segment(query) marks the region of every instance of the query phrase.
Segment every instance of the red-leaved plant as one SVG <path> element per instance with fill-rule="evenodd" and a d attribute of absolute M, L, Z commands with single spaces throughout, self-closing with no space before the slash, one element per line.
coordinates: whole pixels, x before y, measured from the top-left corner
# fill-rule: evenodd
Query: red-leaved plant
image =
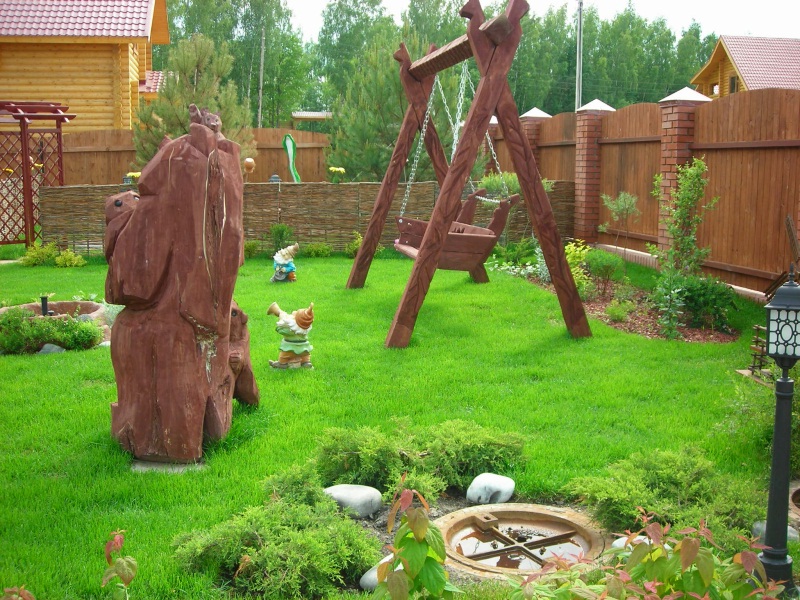
<path fill-rule="evenodd" d="M 446 556 L 443 537 L 439 528 L 431 523 L 428 516 L 429 506 L 424 497 L 415 490 L 405 489 L 395 493 L 392 500 L 392 507 L 388 516 L 387 531 L 392 533 L 397 515 L 401 515 L 401 523 L 395 535 L 394 544 L 386 547 L 392 552 L 392 558 L 380 564 L 377 572 L 379 584 L 375 591 L 373 598 L 378 599 L 388 596 L 393 600 L 405 600 L 417 594 L 423 594 L 429 598 L 438 598 L 451 599 L 453 594 L 462 592 L 448 581 L 448 575 L 443 566 Z M 416 495 L 421 506 L 417 507 L 412 506 Z M 405 473 L 401 479 L 401 487 L 405 477 Z"/>
<path fill-rule="evenodd" d="M 691 527 L 675 532 L 676 537 L 669 536 L 670 526 L 654 521 L 654 515 L 639 508 L 642 528 L 635 532 L 625 531 L 625 547 L 612 550 L 606 555 L 611 561 L 596 563 L 584 560 L 573 562 L 559 558 L 549 561 L 543 569 L 517 582 L 511 600 L 546 598 L 556 600 L 603 600 L 610 598 L 625 600 L 677 600 L 683 598 L 741 600 L 752 597 L 756 600 L 776 600 L 784 588 L 779 582 L 769 581 L 755 550 L 765 548 L 753 539 L 740 538 L 748 544 L 748 549 L 726 558 L 713 540 L 713 535 L 702 520 L 697 528 Z"/>
<path fill-rule="evenodd" d="M 124 530 L 110 532 L 111 539 L 105 544 L 105 555 L 108 566 L 103 576 L 102 583 L 102 587 L 104 587 L 115 578 L 121 579 L 116 585 L 112 593 L 112 600 L 129 600 L 128 587 L 135 576 L 137 572 L 138 566 L 136 560 L 130 556 L 122 556 L 122 547 L 124 543 Z"/>

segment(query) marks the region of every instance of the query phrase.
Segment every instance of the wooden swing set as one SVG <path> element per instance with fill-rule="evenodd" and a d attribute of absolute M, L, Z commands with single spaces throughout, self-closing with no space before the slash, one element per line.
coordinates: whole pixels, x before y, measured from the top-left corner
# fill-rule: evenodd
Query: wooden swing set
<path fill-rule="evenodd" d="M 504 226 L 514 198 L 500 204 L 488 228 L 479 228 L 471 225 L 478 193 L 471 195 L 462 205 L 461 196 L 492 116 L 496 115 L 506 138 L 528 212 L 542 249 L 568 330 L 574 338 L 591 336 L 586 315 L 565 256 L 561 238 L 529 144 L 523 132 L 507 76 L 521 38 L 520 20 L 530 10 L 526 0 L 510 0 L 504 12 L 487 22 L 479 0 L 469 0 L 459 14 L 469 20 L 466 34 L 412 63 L 407 49 L 403 43 L 393 57 L 400 63 L 400 78 L 409 103 L 391 159 L 376 199 L 370 221 L 347 283 L 349 289 L 363 287 L 414 139 L 419 131 L 441 188 L 429 222 L 399 218 L 400 237 L 395 248 L 416 260 L 385 342 L 386 347 L 407 347 L 418 315 L 437 268 L 468 271 L 477 283 L 489 282 L 483 265 Z M 431 96 L 437 73 L 471 58 L 475 58 L 480 78 L 461 136 L 449 166 L 434 124 L 429 121 Z"/>

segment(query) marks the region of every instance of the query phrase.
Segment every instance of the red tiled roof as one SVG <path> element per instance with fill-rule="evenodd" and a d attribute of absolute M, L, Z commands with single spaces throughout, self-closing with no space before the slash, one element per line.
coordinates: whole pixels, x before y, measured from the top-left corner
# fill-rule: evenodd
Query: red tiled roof
<path fill-rule="evenodd" d="M 743 80 L 748 90 L 769 88 L 800 89 L 800 39 L 786 38 L 772 38 L 724 35 L 720 38 Z"/>
<path fill-rule="evenodd" d="M 144 81 L 140 81 L 139 88 L 139 93 L 155 93 L 159 92 L 164 80 L 165 75 L 163 71 L 154 71 L 148 70 L 146 73 L 146 78 Z"/>
<path fill-rule="evenodd" d="M 113 38 L 150 37 L 148 16 L 152 14 L 152 5 L 155 0 L 0 0 L 0 36 L 83 37 L 106 37 Z"/>

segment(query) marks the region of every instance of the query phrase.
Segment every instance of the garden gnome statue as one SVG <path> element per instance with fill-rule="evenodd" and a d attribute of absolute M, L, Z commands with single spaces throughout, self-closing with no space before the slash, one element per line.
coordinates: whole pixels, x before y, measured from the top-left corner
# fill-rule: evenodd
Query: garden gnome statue
<path fill-rule="evenodd" d="M 280 347 L 279 359 L 275 361 L 268 361 L 271 367 L 277 369 L 297 368 L 301 367 L 312 368 L 310 354 L 313 349 L 312 345 L 308 343 L 308 334 L 311 329 L 314 318 L 312 302 L 308 308 L 296 310 L 290 314 L 281 310 L 277 303 L 273 302 L 267 310 L 267 314 L 277 316 L 276 330 L 283 338 Z"/>
<path fill-rule="evenodd" d="M 189 133 L 174 140 L 165 138 L 154 158 L 143 168 L 138 184 L 139 194 L 129 191 L 108 198 L 105 205 L 107 229 L 103 246 L 109 267 L 106 282 L 106 301 L 125 306 L 117 318 L 111 333 L 111 356 L 117 384 L 117 401 L 111 405 L 111 434 L 138 459 L 165 462 L 194 462 L 202 457 L 203 439 L 220 439 L 228 433 L 231 424 L 233 395 L 250 404 L 258 403 L 258 392 L 250 363 L 245 314 L 231 301 L 238 270 L 243 261 L 242 184 L 238 145 L 221 135 L 219 118 L 193 108 Z"/>
<path fill-rule="evenodd" d="M 270 281 L 273 282 L 292 282 L 296 281 L 296 268 L 293 262 L 293 258 L 299 249 L 299 244 L 295 244 L 284 248 L 275 253 L 273 260 L 274 273 Z"/>

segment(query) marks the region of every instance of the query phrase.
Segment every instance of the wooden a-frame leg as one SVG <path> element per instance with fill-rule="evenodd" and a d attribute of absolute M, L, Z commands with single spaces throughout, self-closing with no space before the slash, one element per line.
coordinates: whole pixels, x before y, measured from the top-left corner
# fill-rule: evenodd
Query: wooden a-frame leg
<path fill-rule="evenodd" d="M 488 274 L 483 264 L 480 264 L 475 267 L 469 271 L 469 274 L 475 283 L 479 283 L 480 284 L 489 282 Z"/>
<path fill-rule="evenodd" d="M 566 326 L 573 337 L 591 337 L 591 330 L 567 260 L 550 203 L 540 177 L 533 153 L 522 131 L 515 102 L 508 83 L 504 80 L 503 87 L 497 107 L 498 121 L 504 133 L 507 146 L 511 155 L 531 221 L 535 228 L 539 242 L 555 288 Z"/>

